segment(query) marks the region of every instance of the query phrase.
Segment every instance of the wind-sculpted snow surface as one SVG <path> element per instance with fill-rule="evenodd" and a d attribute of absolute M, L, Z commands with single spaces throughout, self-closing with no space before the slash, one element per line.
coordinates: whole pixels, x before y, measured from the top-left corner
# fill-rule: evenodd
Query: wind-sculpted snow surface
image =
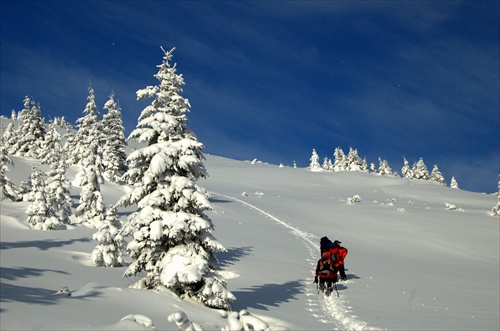
<path fill-rule="evenodd" d="M 344 294 L 333 294 L 339 292 L 334 292 L 327 296 L 318 293 L 316 289 L 309 285 L 314 280 L 314 275 L 307 279 L 307 283 L 304 290 L 309 297 L 306 303 L 311 314 L 322 321 L 326 324 L 333 323 L 340 329 L 345 330 L 378 330 L 380 329 L 368 326 L 367 323 L 357 318 L 346 304 L 346 300 Z M 218 196 L 238 202 L 256 211 L 286 228 L 296 239 L 302 241 L 308 250 L 311 257 L 309 260 L 311 270 L 315 269 L 317 260 L 319 256 L 319 237 L 296 228 L 277 217 L 249 203 L 238 198 L 225 195 L 214 192 L 210 192 L 215 196 Z M 342 282 L 342 288 L 350 282 Z"/>

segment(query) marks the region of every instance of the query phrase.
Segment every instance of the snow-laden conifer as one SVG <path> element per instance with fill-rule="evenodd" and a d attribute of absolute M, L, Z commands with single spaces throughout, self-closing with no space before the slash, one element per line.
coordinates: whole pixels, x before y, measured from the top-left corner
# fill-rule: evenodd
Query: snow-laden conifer
<path fill-rule="evenodd" d="M 456 181 L 455 177 L 452 176 L 450 183 L 450 188 L 459 189 L 459 186 L 457 180 Z"/>
<path fill-rule="evenodd" d="M 381 175 L 393 175 L 393 173 L 392 169 L 389 164 L 387 160 L 384 159 L 384 160 L 379 157 L 379 166 L 378 173 Z"/>
<path fill-rule="evenodd" d="M 341 147 L 337 147 L 334 152 L 334 161 L 333 168 L 334 166 L 334 171 L 346 171 L 347 169 L 347 158 Z"/>
<path fill-rule="evenodd" d="M 310 170 L 313 171 L 319 171 L 321 170 L 321 166 L 319 162 L 319 157 L 315 149 L 313 149 L 312 154 L 310 158 Z"/>
<path fill-rule="evenodd" d="M 348 154 L 346 159 L 347 169 L 349 171 L 367 171 L 367 167 L 366 160 L 362 159 L 359 155 L 357 149 L 353 149 L 351 146 Z"/>
<path fill-rule="evenodd" d="M 426 166 L 422 157 L 421 157 L 418 162 L 413 165 L 412 170 L 413 174 L 413 178 L 418 179 L 428 180 L 430 178 L 428 170 Z"/>
<path fill-rule="evenodd" d="M 64 153 L 63 148 L 61 144 L 62 138 L 60 134 L 55 127 L 56 126 L 51 125 L 46 135 L 44 140 L 41 145 L 39 156 L 41 163 L 50 165 L 58 161 L 63 153 Z"/>
<path fill-rule="evenodd" d="M 26 214 L 28 215 L 28 223 L 33 229 L 40 230 L 54 230 L 60 228 L 61 225 L 54 212 L 54 207 L 51 200 L 48 197 L 46 193 L 46 186 L 42 171 L 39 170 L 38 166 L 33 166 L 31 177 L 33 200 L 26 210 Z"/>
<path fill-rule="evenodd" d="M 498 192 L 496 193 L 497 199 L 497 203 L 492 209 L 491 214 L 494 216 L 500 216 L 500 181 L 499 179 L 498 186 Z"/>
<path fill-rule="evenodd" d="M 446 183 L 444 177 L 440 171 L 438 167 L 438 165 L 434 165 L 433 168 L 432 172 L 431 170 L 430 180 L 444 185 L 446 186 Z"/>
<path fill-rule="evenodd" d="M 407 178 L 409 179 L 413 178 L 413 172 L 410 166 L 409 167 L 409 163 L 405 157 L 403 157 L 404 163 L 402 168 L 401 169 L 401 174 L 403 178 Z"/>
<path fill-rule="evenodd" d="M 88 148 L 81 161 L 83 170 L 78 175 L 77 181 L 81 188 L 79 203 L 75 215 L 80 219 L 83 224 L 93 228 L 99 228 L 104 218 L 105 207 L 100 189 L 101 176 L 100 163 L 98 159 L 98 149 L 97 142 L 93 142 Z"/>
<path fill-rule="evenodd" d="M 115 206 L 111 205 L 106 210 L 105 218 L 98 230 L 93 236 L 93 240 L 100 242 L 94 249 L 91 255 L 91 260 L 94 265 L 100 267 L 118 267 L 123 266 L 124 262 L 122 257 L 122 253 L 125 249 L 125 242 L 120 232 L 121 224 L 118 219 L 117 214 L 117 210 Z"/>
<path fill-rule="evenodd" d="M 4 129 L 2 125 L 2 137 L 1 135 L 2 143 L 2 147 L 4 147 L 5 151 L 5 153 L 10 153 L 11 148 L 15 143 L 17 139 L 16 130 L 15 132 L 14 126 L 14 122 L 12 121 L 8 123 L 6 128 Z"/>
<path fill-rule="evenodd" d="M 109 95 L 109 100 L 105 103 L 104 108 L 108 111 L 103 116 L 104 131 L 105 141 L 103 153 L 103 169 L 105 177 L 112 182 L 117 183 L 121 177 L 127 170 L 125 149 L 126 143 L 122 118 L 121 109 L 119 105 L 114 99 L 114 91 Z"/>
<path fill-rule="evenodd" d="M 16 131 L 17 140 L 10 149 L 10 154 L 34 158 L 38 158 L 40 149 L 45 136 L 45 127 L 44 120 L 41 115 L 40 105 L 31 100 L 29 97 L 25 97 L 24 104 L 24 109 L 18 113 L 18 127 Z"/>
<path fill-rule="evenodd" d="M 18 197 L 15 184 L 10 180 L 6 174 L 9 170 L 10 172 L 9 166 L 13 166 L 14 164 L 7 152 L 7 148 L 3 144 L 3 138 L 0 147 L 0 180 L 2 185 L 2 189 L 0 191 L 0 200 L 3 200 L 4 198 L 8 198 L 14 201 L 18 201 Z"/>
<path fill-rule="evenodd" d="M 58 158 L 54 158 L 51 160 L 50 169 L 47 174 L 46 186 L 47 192 L 53 202 L 54 209 L 61 223 L 67 224 L 71 223 L 70 217 L 72 214 L 71 203 L 72 205 L 72 199 L 70 193 L 71 185 L 66 176 L 67 164 L 64 153 L 60 153 Z"/>
<path fill-rule="evenodd" d="M 322 168 L 325 171 L 333 171 L 333 165 L 331 160 L 327 157 L 325 157 L 323 161 Z"/>
<path fill-rule="evenodd" d="M 188 100 L 181 96 L 184 83 L 183 76 L 176 73 L 176 66 L 171 66 L 169 62 L 172 58 L 174 49 L 167 52 L 162 49 L 165 55 L 156 76 L 160 84 L 137 91 L 138 100 L 152 99 L 151 104 L 145 107 L 139 117 L 136 129 L 130 134 L 129 139 L 135 139 L 148 145 L 134 151 L 128 156 L 129 170 L 124 176 L 128 182 L 134 185 L 134 189 L 119 200 L 118 205 L 123 206 L 137 204 L 138 209 L 130 215 L 123 229 L 123 235 L 133 237 L 126 247 L 132 260 L 124 276 L 144 275 L 132 286 L 140 288 L 155 289 L 168 288 L 178 295 L 186 295 L 195 299 L 210 307 L 228 309 L 234 297 L 226 288 L 226 281 L 215 272 L 213 264 L 216 251 L 225 251 L 225 248 L 212 236 L 213 224 L 205 212 L 212 208 L 206 191 L 195 183 L 197 179 L 206 177 L 207 173 L 202 161 L 203 157 L 202 153 L 203 145 L 187 127 L 187 113 L 190 107 Z"/>
<path fill-rule="evenodd" d="M 103 129 L 103 125 L 99 118 L 100 113 L 99 112 L 95 102 L 95 97 L 93 88 L 90 85 L 88 89 L 89 94 L 87 98 L 88 101 L 84 110 L 84 116 L 77 119 L 78 127 L 74 143 L 73 150 L 71 150 L 70 159 L 71 164 L 77 164 L 81 165 L 82 161 L 90 148 L 91 144 L 95 143 L 97 148 L 98 148 L 95 155 L 98 157 L 97 163 L 102 164 L 102 151 L 105 139 Z M 99 167 L 100 172 L 98 176 L 99 180 L 99 183 L 102 183 L 102 166 Z"/>

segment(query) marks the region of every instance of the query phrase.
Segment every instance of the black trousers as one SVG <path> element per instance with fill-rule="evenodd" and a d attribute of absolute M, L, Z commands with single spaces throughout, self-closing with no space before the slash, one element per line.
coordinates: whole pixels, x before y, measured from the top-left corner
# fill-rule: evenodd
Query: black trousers
<path fill-rule="evenodd" d="M 346 276 L 344 264 L 340 264 L 338 267 L 338 269 L 340 276 L 342 280 L 347 280 L 347 277 Z"/>
<path fill-rule="evenodd" d="M 325 284 L 327 288 L 331 288 L 333 285 L 333 284 L 337 282 L 337 276 L 336 274 L 334 278 L 319 278 L 319 286 L 322 291 L 325 287 Z"/>

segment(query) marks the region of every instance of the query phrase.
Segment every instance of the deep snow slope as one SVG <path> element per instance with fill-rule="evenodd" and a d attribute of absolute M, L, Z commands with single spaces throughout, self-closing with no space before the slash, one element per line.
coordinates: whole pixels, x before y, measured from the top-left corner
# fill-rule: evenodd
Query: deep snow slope
<path fill-rule="evenodd" d="M 233 310 L 246 309 L 269 324 L 271 329 L 306 330 L 357 329 L 458 330 L 499 329 L 499 219 L 488 214 L 497 199 L 493 196 L 452 189 L 426 181 L 408 180 L 365 173 L 326 173 L 238 161 L 207 155 L 206 166 L 211 177 L 198 182 L 211 193 L 214 210 L 208 213 L 215 226 L 214 235 L 229 251 L 220 254 L 217 266 L 228 281 L 228 287 L 238 299 L 233 303 Z M 77 225 L 67 230 L 45 232 L 30 230 L 27 226 L 24 212 L 29 203 L 1 201 L 1 230 L 1 276 L 0 329 L 46 329 L 56 330 L 79 329 L 149 329 L 129 321 L 119 321 L 128 314 L 141 314 L 150 318 L 158 329 L 177 329 L 166 317 L 176 311 L 182 311 L 206 330 L 219 329 L 228 324 L 223 312 L 206 308 L 195 302 L 180 299 L 170 294 L 127 288 L 133 280 L 121 278 L 125 268 L 96 268 L 90 265 L 89 256 L 96 243 L 90 239 L 95 230 Z M 326 299 L 317 295 L 313 279 L 313 270 L 319 255 L 319 238 L 324 235 L 341 240 L 350 251 L 346 261 L 348 280 L 337 285 L 338 293 Z M 30 172 L 29 160 L 13 157 L 15 166 L 8 175 L 15 183 L 26 180 Z M 128 187 L 104 184 L 102 190 L 106 204 L 115 203 Z M 64 285 L 73 292 L 71 297 L 56 293 Z M 134 207 L 119 211 L 123 221 Z M 361 202 L 349 204 L 348 199 L 357 194 Z M 79 190 L 76 186 L 73 190 L 76 207 Z M 70 180 L 77 170 L 73 168 L 68 173 Z M 447 204 L 457 207 L 449 211 Z"/>

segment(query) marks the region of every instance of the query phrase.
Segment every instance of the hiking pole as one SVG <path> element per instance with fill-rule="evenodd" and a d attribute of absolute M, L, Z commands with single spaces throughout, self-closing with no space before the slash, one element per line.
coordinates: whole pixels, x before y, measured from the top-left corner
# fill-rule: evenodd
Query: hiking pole
<path fill-rule="evenodd" d="M 336 282 L 334 285 L 338 298 L 339 297 L 339 293 L 337 289 Z"/>

